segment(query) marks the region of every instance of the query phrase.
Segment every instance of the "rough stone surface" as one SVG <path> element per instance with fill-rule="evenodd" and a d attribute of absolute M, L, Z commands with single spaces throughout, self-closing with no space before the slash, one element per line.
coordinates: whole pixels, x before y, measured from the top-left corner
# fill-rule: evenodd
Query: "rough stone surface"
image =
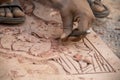
<path fill-rule="evenodd" d="M 31 42 L 32 43 L 36 43 L 40 41 L 39 39 L 34 36 L 27 33 L 23 33 L 19 35 L 18 34 L 17 39 L 18 39 L 22 41 Z"/>
<path fill-rule="evenodd" d="M 39 56 L 48 52 L 51 48 L 51 42 L 41 42 L 43 43 L 38 43 L 32 46 L 30 50 L 31 54 L 35 56 Z"/>
<path fill-rule="evenodd" d="M 16 41 L 16 40 L 15 36 L 11 35 L 4 35 L 1 39 L 1 43 L 2 47 L 7 49 L 11 49 L 12 44 Z"/>
<path fill-rule="evenodd" d="M 31 48 L 33 44 L 31 43 L 19 41 L 16 42 L 12 45 L 13 49 L 13 50 L 18 51 L 24 51 L 28 52 L 30 48 Z"/>

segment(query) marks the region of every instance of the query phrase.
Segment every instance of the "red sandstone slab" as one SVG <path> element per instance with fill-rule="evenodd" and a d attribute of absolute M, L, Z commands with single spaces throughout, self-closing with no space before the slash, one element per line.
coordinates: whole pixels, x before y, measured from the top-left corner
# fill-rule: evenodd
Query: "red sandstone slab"
<path fill-rule="evenodd" d="M 22 43 L 27 43 L 35 45 L 36 44 L 42 44 L 49 41 L 51 46 L 43 45 L 48 47 L 44 48 L 48 51 L 44 53 L 43 53 L 42 57 L 40 56 L 35 56 L 31 55 L 29 51 L 32 47 L 32 45 L 28 46 L 26 50 L 26 44 L 24 46 L 24 44 L 20 47 L 14 47 L 18 49 L 17 50 L 11 49 L 10 50 L 3 47 L 2 46 L 2 45 L 6 45 L 6 43 L 1 43 L 0 50 L 0 70 L 3 70 L 8 67 L 5 66 L 14 65 L 18 65 L 14 67 L 9 67 L 9 71 L 1 71 L 1 72 L 0 76 L 2 80 L 4 80 L 7 78 L 4 76 L 8 76 L 8 80 L 12 79 L 15 80 L 42 80 L 120 80 L 120 59 L 118 59 L 115 55 L 106 45 L 97 34 L 92 31 L 92 33 L 88 35 L 85 39 L 77 42 L 73 42 L 61 43 L 60 41 L 56 40 L 55 39 L 53 34 L 58 34 L 55 36 L 59 37 L 59 36 L 62 31 L 61 26 L 56 27 L 56 25 L 52 25 L 52 24 L 47 25 L 43 22 L 40 20 L 33 19 L 32 17 L 27 16 L 27 19 L 25 24 L 19 25 L 21 27 L 12 28 L 13 30 L 12 29 L 13 32 L 8 34 L 12 35 L 10 38 L 15 38 L 15 42 L 19 41 L 19 39 Z M 20 31 L 20 33 L 19 34 L 25 35 L 22 33 L 25 32 L 31 36 L 34 36 L 30 33 L 33 32 L 37 34 L 36 37 L 35 35 L 37 41 L 32 41 L 24 40 L 17 38 L 19 36 L 18 33 L 16 34 L 16 30 Z M 80 59 L 79 62 L 76 62 L 73 57 L 73 56 L 77 54 L 93 58 L 92 59 L 92 63 L 88 65 L 86 61 L 83 60 L 85 59 Z M 6 38 L 9 46 L 11 47 L 14 43 L 8 38 Z M 0 26 L 1 27 L 4 34 L 2 35 L 4 36 L 6 32 L 4 30 L 9 27 L 2 27 Z M 18 75 L 14 75 L 19 68 L 21 72 L 18 73 Z M 4 41 L 3 39 L 5 38 L 1 37 L 0 41 Z M 26 51 L 21 51 L 21 48 L 25 49 Z M 32 54 L 36 54 L 34 50 Z M 37 50 L 37 53 L 42 51 Z M 38 47 L 41 47 L 43 50 L 42 45 Z M 10 73 L 11 69 L 13 73 Z M 59 32 L 54 32 L 54 31 L 58 31 Z M 40 36 L 42 33 L 42 37 Z M 22 72 L 24 73 L 22 76 Z M 6 73 L 9 73 L 9 77 L 8 74 Z"/>

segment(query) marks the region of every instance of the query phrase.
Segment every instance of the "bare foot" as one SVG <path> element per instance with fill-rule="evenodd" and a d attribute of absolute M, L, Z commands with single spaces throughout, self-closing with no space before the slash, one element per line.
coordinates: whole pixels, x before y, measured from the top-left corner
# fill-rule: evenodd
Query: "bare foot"
<path fill-rule="evenodd" d="M 94 1 L 93 6 L 92 4 L 92 9 L 97 12 L 102 12 L 106 9 L 105 8 L 101 1 L 96 1 L 98 0 Z"/>
<path fill-rule="evenodd" d="M 12 7 L 12 11 L 10 8 L 0 8 L 0 17 L 7 17 L 9 18 L 16 17 L 14 18 L 18 17 L 16 18 L 20 17 L 24 17 L 25 15 L 23 11 L 21 10 L 19 9 L 21 8 L 15 7 L 13 9 Z"/>

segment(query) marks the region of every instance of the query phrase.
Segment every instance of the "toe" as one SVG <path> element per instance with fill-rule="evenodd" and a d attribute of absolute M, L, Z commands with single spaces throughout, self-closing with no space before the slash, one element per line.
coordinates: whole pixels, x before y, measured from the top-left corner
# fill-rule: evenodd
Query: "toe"
<path fill-rule="evenodd" d="M 5 17 L 5 12 L 4 8 L 0 8 L 0 17 Z"/>
<path fill-rule="evenodd" d="M 9 18 L 13 17 L 13 15 L 10 9 L 9 8 L 5 8 L 6 16 L 7 17 L 11 17 Z"/>
<path fill-rule="evenodd" d="M 19 8 L 18 7 L 14 7 L 13 9 L 13 13 L 14 17 L 24 17 L 25 15 L 23 11 Z"/>

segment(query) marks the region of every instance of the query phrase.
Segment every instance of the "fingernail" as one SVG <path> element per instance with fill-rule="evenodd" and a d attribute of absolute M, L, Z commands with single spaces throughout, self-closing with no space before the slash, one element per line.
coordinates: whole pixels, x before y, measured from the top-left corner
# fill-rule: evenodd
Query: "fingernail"
<path fill-rule="evenodd" d="M 91 30 L 87 30 L 86 32 L 87 34 L 91 33 Z"/>

